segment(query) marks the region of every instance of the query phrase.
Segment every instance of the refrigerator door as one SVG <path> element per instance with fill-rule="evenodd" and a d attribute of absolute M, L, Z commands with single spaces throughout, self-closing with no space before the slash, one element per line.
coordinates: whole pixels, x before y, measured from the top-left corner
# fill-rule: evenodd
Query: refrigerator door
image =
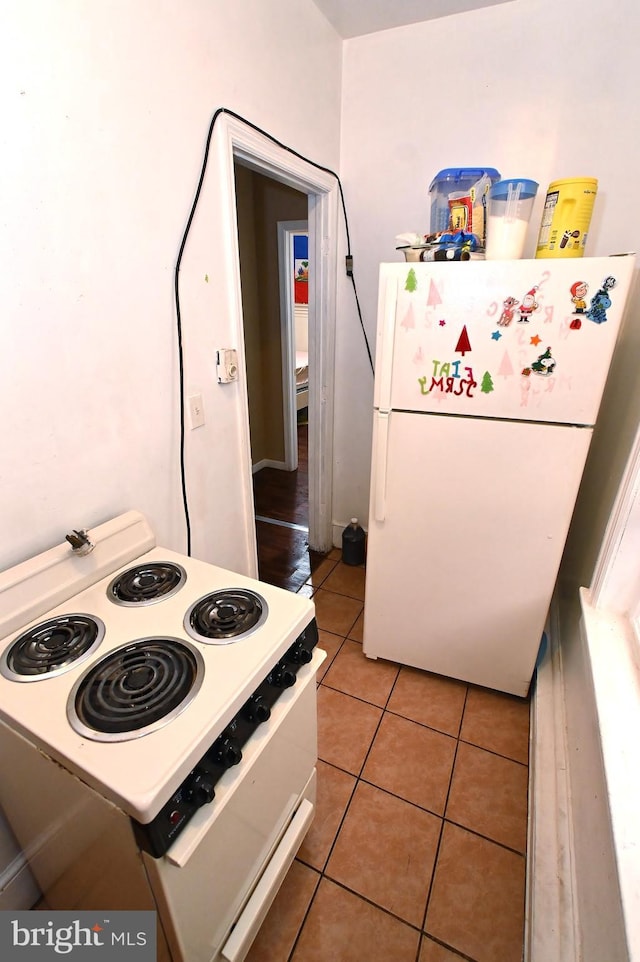
<path fill-rule="evenodd" d="M 374 403 L 377 408 L 591 425 L 595 422 L 634 269 L 635 257 L 629 256 L 559 260 L 477 261 L 455 263 L 389 264 L 381 265 L 377 344 L 377 377 Z"/>
<path fill-rule="evenodd" d="M 392 412 L 388 418 L 375 419 L 373 468 L 367 558 L 364 639 L 364 653 L 518 695 L 527 694 L 592 432 L 586 428 Z"/>

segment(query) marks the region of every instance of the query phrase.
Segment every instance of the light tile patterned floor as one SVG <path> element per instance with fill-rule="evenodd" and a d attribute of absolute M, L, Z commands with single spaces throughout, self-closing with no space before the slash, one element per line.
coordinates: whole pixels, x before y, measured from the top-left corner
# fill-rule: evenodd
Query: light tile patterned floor
<path fill-rule="evenodd" d="M 321 646 L 329 655 L 319 674 L 318 705 L 319 745 L 317 810 L 315 820 L 246 959 L 254 962 L 521 962 L 523 947 L 528 764 L 529 702 L 362 655 L 364 569 L 345 566 L 335 550 L 300 590 L 315 599 Z"/>

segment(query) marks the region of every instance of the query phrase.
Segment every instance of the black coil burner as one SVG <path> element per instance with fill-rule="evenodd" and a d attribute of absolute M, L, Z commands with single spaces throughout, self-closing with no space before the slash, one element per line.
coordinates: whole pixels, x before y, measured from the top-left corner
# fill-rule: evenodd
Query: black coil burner
<path fill-rule="evenodd" d="M 186 572 L 181 566 L 171 562 L 158 561 L 139 564 L 125 571 L 112 580 L 107 589 L 107 594 L 110 600 L 117 604 L 127 606 L 133 606 L 149 604 L 162 600 L 172 595 L 180 589 L 186 580 Z"/>
<path fill-rule="evenodd" d="M 202 657 L 190 644 L 171 638 L 144 638 L 115 650 L 98 662 L 76 683 L 69 696 L 67 715 L 74 730 L 94 740 L 103 741 L 121 741 L 141 736 L 161 727 L 185 709 L 201 686 L 204 668 Z"/>
<path fill-rule="evenodd" d="M 254 631 L 267 617 L 268 607 L 264 598 L 251 591 L 238 588 L 218 590 L 196 601 L 188 610 L 185 616 L 184 625 L 187 632 L 194 639 L 214 644 L 223 644 L 230 643 Z"/>
<path fill-rule="evenodd" d="M 23 681 L 37 681 L 68 670 L 89 656 L 99 645 L 104 638 L 105 627 L 101 619 L 84 614 L 73 613 L 49 619 L 36 625 L 19 636 L 0 660 L 0 672 L 10 680 Z"/>

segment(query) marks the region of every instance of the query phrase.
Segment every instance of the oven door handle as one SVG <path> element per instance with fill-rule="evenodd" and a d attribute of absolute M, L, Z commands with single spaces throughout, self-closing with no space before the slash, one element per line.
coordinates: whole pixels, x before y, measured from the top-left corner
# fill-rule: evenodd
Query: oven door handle
<path fill-rule="evenodd" d="M 230 962 L 242 962 L 265 917 L 307 831 L 313 819 L 314 813 L 314 804 L 304 798 L 240 916 L 231 934 L 221 950 L 222 958 Z"/>

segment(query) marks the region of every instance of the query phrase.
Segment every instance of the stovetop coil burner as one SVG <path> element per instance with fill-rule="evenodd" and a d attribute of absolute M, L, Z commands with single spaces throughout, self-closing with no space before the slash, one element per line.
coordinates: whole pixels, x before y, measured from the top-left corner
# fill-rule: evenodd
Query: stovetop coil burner
<path fill-rule="evenodd" d="M 252 591 L 238 588 L 231 588 L 217 591 L 209 594 L 200 599 L 189 608 L 184 619 L 184 627 L 188 634 L 196 640 L 213 644 L 228 644 L 245 637 L 264 623 L 268 613 L 268 605 L 264 598 Z"/>
<path fill-rule="evenodd" d="M 41 680 L 65 672 L 87 658 L 101 643 L 105 634 L 105 625 L 99 618 L 81 613 L 72 613 L 43 621 L 21 634 L 0 659 L 0 673 L 9 680 L 28 682 Z"/>
<path fill-rule="evenodd" d="M 143 736 L 162 727 L 183 711 L 196 695 L 203 681 L 204 663 L 201 655 L 191 644 L 172 638 L 144 638 L 115 650 L 96 663 L 74 686 L 69 696 L 67 708 L 68 720 L 76 732 L 96 741 L 122 741 Z"/>
<path fill-rule="evenodd" d="M 169 597 L 176 593 L 186 581 L 186 570 L 181 566 L 172 562 L 155 561 L 136 565 L 121 573 L 111 581 L 107 589 L 107 594 L 110 600 L 119 605 L 132 606 L 151 604 Z"/>

